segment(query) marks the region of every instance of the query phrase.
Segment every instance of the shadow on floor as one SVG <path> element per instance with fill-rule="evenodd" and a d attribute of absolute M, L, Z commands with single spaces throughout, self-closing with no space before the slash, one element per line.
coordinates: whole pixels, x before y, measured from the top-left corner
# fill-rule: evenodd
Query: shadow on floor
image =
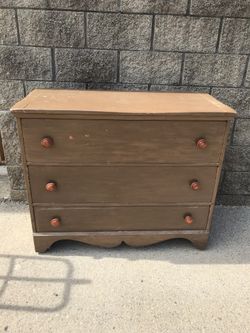
<path fill-rule="evenodd" d="M 92 283 L 90 280 L 74 278 L 74 268 L 69 259 L 52 258 L 35 256 L 0 255 L 0 261 L 6 266 L 6 273 L 0 276 L 0 309 L 5 310 L 37 312 L 47 313 L 59 311 L 69 303 L 71 288 L 75 285 Z M 58 271 L 52 270 L 55 263 L 58 270 L 58 266 L 62 269 Z M 22 269 L 17 269 L 22 265 Z M 51 270 L 47 269 L 51 266 Z"/>
<path fill-rule="evenodd" d="M 250 208 L 232 207 L 233 208 L 216 207 L 213 222 L 213 227 L 208 248 L 204 251 L 197 250 L 186 240 L 172 240 L 156 245 L 143 248 L 132 248 L 123 245 L 113 249 L 104 249 L 70 241 L 64 241 L 54 244 L 45 255 L 24 256 L 16 255 L 0 255 L 0 265 L 1 269 L 0 282 L 0 310 L 21 311 L 47 313 L 53 313 L 61 310 L 69 303 L 72 287 L 76 285 L 83 285 L 92 283 L 92 281 L 84 278 L 75 279 L 74 261 L 82 260 L 84 265 L 84 258 L 88 257 L 96 259 L 110 258 L 114 260 L 114 265 L 117 260 L 124 259 L 132 262 L 137 261 L 161 261 L 175 265 L 227 265 L 250 264 Z"/>

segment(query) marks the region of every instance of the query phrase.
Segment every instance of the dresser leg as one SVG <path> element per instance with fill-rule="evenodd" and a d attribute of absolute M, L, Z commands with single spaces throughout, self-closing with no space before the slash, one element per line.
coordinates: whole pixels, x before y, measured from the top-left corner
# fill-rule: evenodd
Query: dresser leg
<path fill-rule="evenodd" d="M 208 234 L 206 235 L 202 235 L 198 237 L 200 238 L 190 238 L 191 243 L 192 241 L 193 246 L 197 248 L 198 249 L 202 250 L 206 249 L 208 242 L 208 238 L 209 238 Z"/>
<path fill-rule="evenodd" d="M 49 238 L 43 237 L 38 237 L 34 236 L 33 241 L 34 239 L 34 243 L 35 251 L 39 253 L 43 253 L 47 251 L 54 242 L 55 241 Z"/>

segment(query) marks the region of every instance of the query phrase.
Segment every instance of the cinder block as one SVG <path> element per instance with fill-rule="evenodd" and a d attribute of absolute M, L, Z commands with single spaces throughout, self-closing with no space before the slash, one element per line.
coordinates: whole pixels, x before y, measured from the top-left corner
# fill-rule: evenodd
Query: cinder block
<path fill-rule="evenodd" d="M 52 79 L 51 66 L 51 50 L 44 48 L 27 47 L 11 46 L 0 46 L 0 79 L 16 79 L 14 80 L 24 79 L 33 80 L 31 79 L 42 80 L 48 80 Z"/>
<path fill-rule="evenodd" d="M 121 84 L 119 83 L 115 84 L 97 83 L 88 83 L 87 85 L 88 89 L 105 90 L 124 91 L 147 91 L 148 89 L 148 85 L 146 84 Z"/>
<path fill-rule="evenodd" d="M 120 49 L 134 49 L 143 50 L 150 49 L 152 24 L 152 17 L 148 15 L 119 14 L 96 13 L 87 13 L 87 46 L 91 48 Z"/>
<path fill-rule="evenodd" d="M 7 165 L 20 165 L 21 163 L 21 154 L 18 134 L 17 132 L 16 121 L 12 114 L 8 111 L 1 111 L 0 114 L 0 128 L 2 139 L 3 146 L 5 154 L 5 160 Z"/>
<path fill-rule="evenodd" d="M 244 19 L 233 19 L 225 18 L 224 21 L 222 30 L 221 34 L 221 39 L 219 49 L 220 52 L 237 53 L 243 53 L 248 54 L 250 51 L 250 20 Z M 249 5 L 250 7 L 250 2 Z"/>
<path fill-rule="evenodd" d="M 223 168 L 226 170 L 231 171 L 249 171 L 250 169 L 250 145 L 248 146 L 231 146 L 227 147 L 227 150 L 225 156 L 224 164 Z"/>
<path fill-rule="evenodd" d="M 220 20 L 219 18 L 198 17 L 182 16 L 162 16 L 157 15 L 155 21 L 154 48 L 158 50 L 177 51 L 204 52 L 215 52 L 218 35 Z"/>
<path fill-rule="evenodd" d="M 250 87 L 250 62 L 249 60 L 248 65 L 246 76 L 244 85 L 247 87 Z"/>
<path fill-rule="evenodd" d="M 46 8 L 48 1 L 46 0 L 0 0 L 0 8 L 1 6 L 10 8 L 11 7 L 20 7 L 25 8 L 29 7 L 34 8 Z"/>
<path fill-rule="evenodd" d="M 235 122 L 236 120 L 234 119 L 232 120 L 230 120 L 229 123 L 229 128 L 228 133 L 229 131 L 228 135 L 227 140 L 227 147 L 230 145 L 233 139 L 233 133 Z"/>
<path fill-rule="evenodd" d="M 247 58 L 245 55 L 214 54 L 213 54 L 186 54 L 185 59 L 183 79 L 183 84 L 200 85 L 225 86 L 232 86 L 236 87 L 241 85 L 245 69 Z"/>
<path fill-rule="evenodd" d="M 249 89 L 239 88 L 213 88 L 212 91 L 212 96 L 213 96 L 222 102 L 230 106 L 236 110 L 237 112 L 239 117 L 250 117 L 250 91 Z"/>
<path fill-rule="evenodd" d="M 120 78 L 121 82 L 130 83 L 136 83 L 171 84 L 175 84 L 179 83 L 180 77 L 182 57 L 181 54 L 175 53 L 151 52 L 122 51 L 120 55 Z"/>
<path fill-rule="evenodd" d="M 11 189 L 20 190 L 21 190 L 25 189 L 24 174 L 21 166 L 7 166 L 8 175 Z"/>
<path fill-rule="evenodd" d="M 117 70 L 117 53 L 114 51 L 105 50 L 63 49 L 56 49 L 55 55 L 56 57 L 56 79 L 59 81 L 70 81 L 87 82 L 91 81 L 104 82 L 116 82 Z"/>
<path fill-rule="evenodd" d="M 25 84 L 26 92 L 27 94 L 33 90 L 33 89 L 40 88 L 45 88 L 64 89 L 86 89 L 86 85 L 85 83 L 73 82 L 68 82 L 42 81 L 26 81 Z"/>
<path fill-rule="evenodd" d="M 21 190 L 11 189 L 10 194 L 11 199 L 14 201 L 22 201 L 26 202 L 28 201 L 27 197 L 27 193 L 26 190 Z"/>
<path fill-rule="evenodd" d="M 51 0 L 53 1 L 49 1 L 49 3 L 48 7 L 52 8 L 65 9 L 75 10 L 92 11 L 118 11 L 119 9 L 119 0 L 66 0 L 68 1 L 62 0 Z"/>
<path fill-rule="evenodd" d="M 78 12 L 74 12 L 42 10 L 24 10 L 20 9 L 18 12 L 19 27 L 21 43 L 23 45 L 48 46 L 61 47 L 84 47 L 85 43 L 84 20 L 84 13 Z"/>
<path fill-rule="evenodd" d="M 190 86 L 178 86 L 160 85 L 151 85 L 150 90 L 153 91 L 157 91 L 182 92 L 193 92 L 204 93 L 208 93 L 210 92 L 210 88 L 208 87 Z"/>
<path fill-rule="evenodd" d="M 15 17 L 15 13 L 14 9 L 0 9 L 0 44 L 18 44 L 17 30 Z"/>
<path fill-rule="evenodd" d="M 232 172 L 226 171 L 225 174 L 222 186 L 222 190 L 221 194 L 228 194 L 233 195 L 231 194 L 242 195 L 250 195 L 250 172 Z"/>
<path fill-rule="evenodd" d="M 88 11 L 86 10 L 97 11 L 119 11 L 119 0 L 66 0 L 68 1 L 62 0 L 50 0 L 52 1 L 44 0 L 0 0 L 0 6 L 6 7 L 29 8 L 60 9 L 79 10 Z"/>
<path fill-rule="evenodd" d="M 250 119 L 237 119 L 236 121 L 235 130 L 234 128 L 233 144 L 235 145 L 250 146 L 250 134 L 249 136 L 250 130 Z"/>
<path fill-rule="evenodd" d="M 187 6 L 188 0 L 121 0 L 121 11 L 128 12 L 149 13 L 174 14 L 185 14 L 187 10 Z"/>
<path fill-rule="evenodd" d="M 214 16 L 221 16 L 244 17 L 250 17 L 250 9 L 249 0 L 192 0 L 191 2 L 191 6 L 190 10 L 191 14 L 195 15 Z"/>
<path fill-rule="evenodd" d="M 216 199 L 216 205 L 233 206 L 250 206 L 250 195 L 218 195 Z"/>
<path fill-rule="evenodd" d="M 13 104 L 19 100 L 24 97 L 24 93 L 23 84 L 21 81 L 16 81 L 12 80 L 14 81 L 0 81 L 0 109 L 3 110 L 8 110 Z"/>

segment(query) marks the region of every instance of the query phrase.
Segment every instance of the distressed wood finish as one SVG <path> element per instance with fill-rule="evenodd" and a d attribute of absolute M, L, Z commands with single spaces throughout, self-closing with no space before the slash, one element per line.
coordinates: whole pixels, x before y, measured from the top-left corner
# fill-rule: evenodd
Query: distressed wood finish
<path fill-rule="evenodd" d="M 61 115 L 70 113 L 72 115 L 78 114 L 83 112 L 92 116 L 96 114 L 101 114 L 105 117 L 107 113 L 116 116 L 117 114 L 132 115 L 142 115 L 149 114 L 154 116 L 158 114 L 169 115 L 175 114 L 181 116 L 185 115 L 206 116 L 213 118 L 218 116 L 229 117 L 234 117 L 235 111 L 208 94 L 192 93 L 137 92 L 81 91 L 58 89 L 36 89 L 12 108 L 13 112 L 20 116 L 28 112 L 30 114 L 33 112 L 43 115 L 52 113 Z"/>
<path fill-rule="evenodd" d="M 134 166 L 129 166 L 64 166 L 60 167 L 52 166 L 29 166 L 29 172 L 31 183 L 31 190 L 34 203 L 75 203 L 79 204 L 94 203 L 117 203 L 126 204 L 149 203 L 200 202 L 207 203 L 211 201 L 213 192 L 216 174 L 216 167 L 184 167 L 180 166 L 172 167 L 155 165 L 153 166 Z M 46 184 L 49 182 L 56 182 L 56 190 L 51 192 L 46 191 Z M 194 191 L 190 185 L 195 178 L 200 182 L 200 190 Z"/>
<path fill-rule="evenodd" d="M 13 107 L 12 111 L 18 119 L 18 129 L 21 141 L 24 169 L 30 207 L 35 248 L 37 252 L 45 252 L 55 241 L 68 239 L 106 247 L 118 246 L 123 242 L 131 246 L 144 246 L 175 238 L 185 238 L 192 242 L 195 247 L 202 249 L 206 247 L 227 138 L 229 122 L 235 115 L 235 111 L 206 94 L 174 93 L 146 93 L 49 90 L 41 89 L 34 91 Z"/>
<path fill-rule="evenodd" d="M 218 163 L 223 145 L 224 133 L 226 129 L 226 121 L 211 122 L 191 121 L 142 121 L 90 120 L 78 120 L 24 119 L 22 121 L 23 133 L 26 149 L 26 158 L 28 162 L 35 163 L 48 163 L 52 162 L 63 163 L 81 163 L 85 164 L 98 163 L 213 163 Z M 40 143 L 44 136 L 48 138 L 53 138 L 53 144 L 46 149 Z M 197 141 L 201 138 L 205 138 L 208 145 L 206 149 L 201 149 L 197 148 Z"/>
<path fill-rule="evenodd" d="M 198 249 L 203 250 L 206 248 L 209 236 L 209 232 L 205 231 L 157 231 L 130 231 L 97 232 L 89 232 L 53 233 L 34 233 L 34 241 L 36 252 L 42 253 L 49 249 L 53 243 L 62 240 L 73 240 L 97 246 L 109 248 L 116 247 L 124 243 L 130 246 L 137 247 L 141 247 L 150 245 L 172 239 L 184 239 L 188 240 Z"/>
<path fill-rule="evenodd" d="M 37 232 L 48 232 L 97 231 L 101 231 L 144 230 L 205 230 L 209 211 L 209 206 L 202 207 L 182 206 L 173 207 L 155 206 L 140 207 L 136 206 L 116 207 L 118 206 L 110 206 L 106 207 L 80 207 L 70 208 L 64 207 L 60 208 L 54 207 L 36 207 L 35 212 Z M 50 222 L 55 216 L 60 222 L 60 226 L 53 227 Z M 192 216 L 193 222 L 187 224 L 184 218 L 188 215 Z"/>

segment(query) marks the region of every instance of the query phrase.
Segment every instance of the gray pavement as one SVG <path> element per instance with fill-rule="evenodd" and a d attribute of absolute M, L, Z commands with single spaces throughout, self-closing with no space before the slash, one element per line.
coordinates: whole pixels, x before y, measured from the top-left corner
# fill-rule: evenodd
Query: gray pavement
<path fill-rule="evenodd" d="M 165 242 L 159 245 L 138 249 L 123 246 L 113 249 L 102 249 L 68 241 L 55 244 L 48 253 L 39 255 L 34 252 L 32 242 L 30 220 L 27 206 L 23 204 L 3 201 L 0 205 L 0 332 L 39 332 L 108 333 L 112 332 L 131 333 L 163 333 L 228 332 L 241 333 L 250 332 L 250 207 L 216 207 L 213 223 L 213 229 L 208 248 L 204 251 L 196 250 L 188 241 L 178 240 Z"/>

